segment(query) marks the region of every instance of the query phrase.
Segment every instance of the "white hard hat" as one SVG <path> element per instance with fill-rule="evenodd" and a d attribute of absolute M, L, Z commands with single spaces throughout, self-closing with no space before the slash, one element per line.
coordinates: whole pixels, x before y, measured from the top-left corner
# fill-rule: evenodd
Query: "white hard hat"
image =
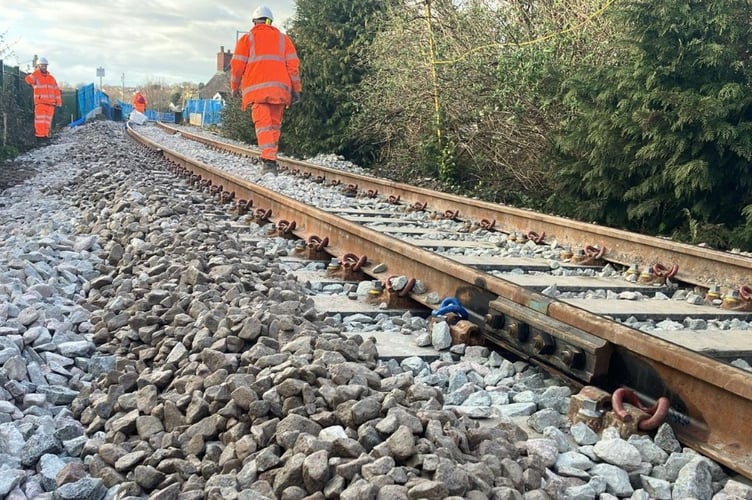
<path fill-rule="evenodd" d="M 46 65 L 48 64 L 48 60 L 44 57 L 40 57 L 38 61 L 38 64 L 43 65 L 41 64 Z"/>
<path fill-rule="evenodd" d="M 252 15 L 252 20 L 262 19 L 265 18 L 273 22 L 273 15 L 269 7 L 263 5 L 258 7 L 254 11 Z"/>

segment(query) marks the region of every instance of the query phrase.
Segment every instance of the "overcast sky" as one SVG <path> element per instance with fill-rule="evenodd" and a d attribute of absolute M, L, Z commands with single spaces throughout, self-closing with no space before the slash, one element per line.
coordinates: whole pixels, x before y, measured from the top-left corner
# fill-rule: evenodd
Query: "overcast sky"
<path fill-rule="evenodd" d="M 103 67 L 106 73 L 101 82 L 105 85 L 121 85 L 124 73 L 126 87 L 139 86 L 148 82 L 178 83 L 183 82 L 206 83 L 216 71 L 216 56 L 221 47 L 233 51 L 238 31 L 247 31 L 251 25 L 251 14 L 258 4 L 250 1 L 195 0 L 3 0 L 0 9 L 0 50 L 7 47 L 12 54 L 5 56 L 6 65 L 20 65 L 22 70 L 28 70 L 35 54 L 48 58 L 50 71 L 61 84 L 99 83 L 97 68 Z M 275 16 L 275 26 L 282 28 L 295 9 L 295 0 L 270 0 L 266 4 Z"/>

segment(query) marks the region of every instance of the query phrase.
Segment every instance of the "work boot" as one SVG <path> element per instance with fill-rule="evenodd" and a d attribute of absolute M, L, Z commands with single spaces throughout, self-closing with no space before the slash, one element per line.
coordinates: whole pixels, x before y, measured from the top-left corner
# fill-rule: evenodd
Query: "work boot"
<path fill-rule="evenodd" d="M 266 159 L 262 159 L 262 175 L 267 173 L 271 173 L 275 175 L 277 174 L 277 162 L 273 160 Z"/>

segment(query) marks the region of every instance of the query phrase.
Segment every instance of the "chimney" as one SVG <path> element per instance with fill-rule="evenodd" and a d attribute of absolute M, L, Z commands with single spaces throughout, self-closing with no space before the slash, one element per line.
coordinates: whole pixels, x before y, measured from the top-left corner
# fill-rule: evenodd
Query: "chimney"
<path fill-rule="evenodd" d="M 224 46 L 220 46 L 220 50 L 217 54 L 217 72 L 226 72 L 230 66 L 230 62 L 232 58 L 232 52 L 229 50 L 225 51 Z"/>

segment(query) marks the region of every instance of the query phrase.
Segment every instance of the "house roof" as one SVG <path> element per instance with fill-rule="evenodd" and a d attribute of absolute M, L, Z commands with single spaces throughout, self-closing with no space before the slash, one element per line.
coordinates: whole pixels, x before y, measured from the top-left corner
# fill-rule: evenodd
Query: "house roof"
<path fill-rule="evenodd" d="M 230 92 L 230 77 L 229 72 L 217 72 L 199 91 L 199 99 L 211 99 L 218 93 L 224 96 L 228 95 Z"/>

